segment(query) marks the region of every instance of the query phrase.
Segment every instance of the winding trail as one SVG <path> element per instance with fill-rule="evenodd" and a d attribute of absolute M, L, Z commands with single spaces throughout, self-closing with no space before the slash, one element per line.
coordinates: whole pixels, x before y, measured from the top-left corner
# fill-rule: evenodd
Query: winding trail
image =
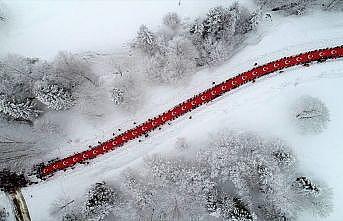
<path fill-rule="evenodd" d="M 246 72 L 240 74 L 212 87 L 183 102 L 163 113 L 152 119 L 150 119 L 134 128 L 126 131 L 110 140 L 107 141 L 95 147 L 54 162 L 42 166 L 39 172 L 41 177 L 52 176 L 56 171 L 64 170 L 77 164 L 114 150 L 126 143 L 147 133 L 165 124 L 202 105 L 211 101 L 227 92 L 232 90 L 242 85 L 261 77 L 280 70 L 294 66 L 309 63 L 315 61 L 324 61 L 328 59 L 333 59 L 343 57 L 343 46 L 336 46 L 338 47 L 315 50 L 284 58 L 256 67 Z"/>

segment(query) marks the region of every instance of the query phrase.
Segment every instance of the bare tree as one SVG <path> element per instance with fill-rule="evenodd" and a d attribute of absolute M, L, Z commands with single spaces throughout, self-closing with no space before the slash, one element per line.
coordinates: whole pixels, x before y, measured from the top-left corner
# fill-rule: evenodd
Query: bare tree
<path fill-rule="evenodd" d="M 307 134 L 320 133 L 326 128 L 328 123 L 330 119 L 329 111 L 326 105 L 319 99 L 314 97 L 308 96 L 303 96 L 298 99 L 295 103 L 293 109 L 293 118 L 295 123 L 298 128 L 302 133 Z"/>

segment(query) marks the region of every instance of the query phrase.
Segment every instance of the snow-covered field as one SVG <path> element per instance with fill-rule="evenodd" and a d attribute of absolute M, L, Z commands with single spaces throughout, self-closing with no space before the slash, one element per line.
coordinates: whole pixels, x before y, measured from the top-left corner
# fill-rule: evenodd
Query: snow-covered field
<path fill-rule="evenodd" d="M 335 209 L 331 216 L 323 220 L 338 221 L 342 219 L 343 214 L 340 209 L 343 205 L 343 178 L 341 174 L 343 150 L 340 134 L 343 129 L 343 108 L 342 97 L 343 71 L 343 59 L 303 67 L 298 67 L 287 70 L 281 74 L 274 74 L 232 92 L 182 117 L 160 131 L 153 132 L 150 137 L 139 143 L 135 141 L 129 143 L 119 150 L 98 158 L 86 166 L 80 166 L 73 170 L 58 174 L 46 182 L 23 189 L 33 221 L 45 221 L 54 220 L 49 215 L 50 205 L 58 198 L 67 196 L 71 198 L 83 194 L 89 185 L 99 180 L 108 180 L 114 182 L 121 182 L 116 178 L 121 171 L 129 166 L 136 167 L 144 157 L 152 153 L 171 150 L 178 137 L 186 137 L 192 144 L 201 146 L 210 135 L 222 129 L 246 130 L 255 131 L 264 135 L 281 137 L 291 144 L 297 154 L 303 171 L 327 182 L 333 188 Z M 70 50 L 77 53 L 90 50 L 105 52 L 111 52 L 132 37 L 142 22 L 154 26 L 166 12 L 173 10 L 178 12 L 183 16 L 194 16 L 204 12 L 210 7 L 227 3 L 227 1 L 182 1 L 181 6 L 175 1 L 105 1 L 98 3 L 87 1 L 80 8 L 77 1 L 66 2 L 20 1 L 12 3 L 8 1 L 10 7 L 19 7 L 17 23 L 9 33 L 1 36 L 0 54 L 15 53 L 31 56 L 50 58 L 60 50 Z M 91 125 L 81 119 L 70 117 L 70 125 L 66 132 L 71 133 L 72 144 L 62 150 L 51 154 L 64 156 L 93 144 L 98 140 L 104 140 L 110 137 L 115 128 L 127 129 L 131 127 L 133 121 L 140 122 L 169 108 L 211 85 L 213 81 L 220 82 L 234 75 L 251 68 L 255 62 L 261 64 L 288 55 L 313 49 L 343 44 L 343 25 L 342 14 L 328 13 L 321 12 L 299 17 L 278 18 L 273 16 L 273 21 L 265 21 L 265 26 L 256 34 L 249 37 L 248 44 L 226 63 L 214 68 L 205 69 L 198 72 L 187 85 L 176 87 L 159 86 L 149 91 L 146 102 L 140 111 L 132 115 L 113 113 L 96 125 Z M 297 133 L 289 118 L 290 106 L 295 99 L 304 94 L 308 94 L 318 97 L 326 103 L 330 111 L 331 120 L 327 129 L 319 135 L 304 136 Z M 318 220 L 305 214 L 299 220 L 309 221 Z M 193 119 L 187 119 L 191 114 Z"/>

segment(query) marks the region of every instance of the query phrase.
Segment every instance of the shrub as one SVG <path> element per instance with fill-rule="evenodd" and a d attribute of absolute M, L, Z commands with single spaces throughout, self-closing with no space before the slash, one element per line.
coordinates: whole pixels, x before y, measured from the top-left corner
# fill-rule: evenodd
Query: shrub
<path fill-rule="evenodd" d="M 233 50 L 239 43 L 243 41 L 245 34 L 251 31 L 255 28 L 257 19 L 256 20 L 257 14 L 249 12 L 247 9 L 236 3 L 229 8 L 218 7 L 210 9 L 205 18 L 203 19 L 197 19 L 191 27 L 189 31 L 194 45 L 199 50 L 200 56 L 198 60 L 198 65 L 202 66 L 208 64 L 214 64 L 227 59 L 231 55 Z"/>

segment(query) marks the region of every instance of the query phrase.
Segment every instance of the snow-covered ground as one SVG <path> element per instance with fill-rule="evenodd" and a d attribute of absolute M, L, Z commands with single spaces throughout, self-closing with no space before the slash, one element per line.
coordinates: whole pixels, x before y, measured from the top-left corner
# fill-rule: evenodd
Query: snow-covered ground
<path fill-rule="evenodd" d="M 343 179 L 340 175 L 343 164 L 341 160 L 343 153 L 342 144 L 340 136 L 343 129 L 343 108 L 342 97 L 343 71 L 343 59 L 308 66 L 292 68 L 281 74 L 274 74 L 232 92 L 182 117 L 160 131 L 153 132 L 150 137 L 141 142 L 133 141 L 118 150 L 96 159 L 86 166 L 79 166 L 74 170 L 59 174 L 45 182 L 23 190 L 33 221 L 45 221 L 54 220 L 49 215 L 50 206 L 58 198 L 67 196 L 72 199 L 85 192 L 90 184 L 103 179 L 120 183 L 118 176 L 124 168 L 139 165 L 144 157 L 152 153 L 170 150 L 178 137 L 185 137 L 196 146 L 200 146 L 210 135 L 224 128 L 229 129 L 255 131 L 264 135 L 281 137 L 291 144 L 298 155 L 303 171 L 325 181 L 333 188 L 335 209 L 332 215 L 324 220 L 331 221 L 340 221 L 343 215 L 340 209 L 343 205 Z M 227 1 L 182 1 L 180 8 L 177 0 L 162 2 L 155 1 L 103 2 L 97 4 L 88 1 L 79 8 L 76 0 L 69 3 L 17 2 L 8 4 L 13 7 L 20 6 L 20 15 L 27 15 L 7 34 L 1 37 L 0 54 L 13 52 L 25 55 L 49 58 L 56 54 L 58 50 L 69 50 L 76 52 L 92 50 L 111 51 L 132 37 L 141 22 L 154 26 L 167 11 L 175 10 L 185 16 L 193 16 L 206 11 L 209 7 L 221 4 L 227 4 Z M 95 144 L 96 140 L 106 140 L 116 128 L 126 129 L 132 127 L 132 121 L 140 122 L 161 112 L 200 91 L 211 86 L 212 81 L 220 82 L 234 75 L 251 68 L 255 62 L 261 64 L 287 55 L 318 48 L 343 44 L 343 25 L 342 14 L 328 13 L 316 13 L 301 17 L 274 18 L 261 29 L 257 35 L 249 36 L 248 44 L 226 63 L 215 68 L 204 69 L 195 74 L 187 85 L 176 87 L 159 86 L 150 90 L 146 102 L 140 111 L 132 115 L 115 113 L 109 115 L 98 124 L 92 126 L 82 119 L 69 117 L 70 125 L 66 132 L 71 133 L 72 144 L 62 150 L 62 154 L 57 151 L 51 155 L 64 155 L 85 148 L 90 144 Z M 328 129 L 321 134 L 313 136 L 304 136 L 297 133 L 289 118 L 290 106 L 295 99 L 304 94 L 309 94 L 318 97 L 326 103 L 330 111 L 331 119 Z M 305 214 L 300 220 L 311 221 L 316 219 Z M 28 11 L 37 12 L 29 16 Z M 189 115 L 194 116 L 190 121 Z"/>
<path fill-rule="evenodd" d="M 141 24 L 146 24 L 151 27 L 155 27 L 160 24 L 161 19 L 167 12 L 174 11 L 186 18 L 204 14 L 210 7 L 214 7 L 220 5 L 226 6 L 230 5 L 233 1 L 221 0 L 201 1 L 193 0 L 182 0 L 179 7 L 179 0 L 132 0 L 128 1 L 124 0 L 115 0 L 111 1 L 101 0 L 97 1 L 67 0 L 61 0 L 57 1 L 51 0 L 4 0 L 11 11 L 11 15 L 13 22 L 11 31 L 2 38 L 0 32 L 0 55 L 6 53 L 18 53 L 28 56 L 48 58 L 55 56 L 58 51 L 66 50 L 75 52 L 93 50 L 105 52 L 117 47 L 120 47 L 130 39 L 133 38 Z"/>

